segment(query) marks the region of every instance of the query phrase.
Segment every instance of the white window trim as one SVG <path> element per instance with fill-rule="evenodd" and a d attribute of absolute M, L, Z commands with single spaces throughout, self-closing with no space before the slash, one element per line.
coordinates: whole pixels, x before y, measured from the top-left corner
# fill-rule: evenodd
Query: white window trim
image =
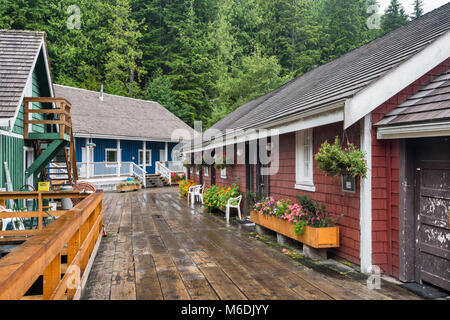
<path fill-rule="evenodd" d="M 227 179 L 227 168 L 224 168 L 220 170 L 220 174 L 222 179 Z"/>
<path fill-rule="evenodd" d="M 118 163 L 118 152 L 117 148 L 105 148 L 105 163 L 107 167 L 114 166 L 116 166 Z M 108 151 L 115 151 L 116 153 L 116 161 L 112 162 L 109 162 L 107 157 Z M 94 163 L 94 161 L 90 161 L 93 163 Z"/>
<path fill-rule="evenodd" d="M 209 167 L 204 167 L 203 173 L 204 171 L 204 176 L 207 177 L 209 176 Z"/>
<path fill-rule="evenodd" d="M 313 129 L 308 129 L 306 130 L 296 132 L 296 148 L 295 152 L 296 158 L 296 180 L 295 189 L 300 190 L 312 192 L 316 191 L 314 184 L 313 154 Z M 310 150 L 308 155 L 305 155 L 308 157 L 312 167 L 311 170 L 312 170 L 311 177 L 304 178 L 304 162 L 305 158 L 304 149 L 304 135 L 306 134 L 310 135 L 310 142 L 311 140 Z"/>
<path fill-rule="evenodd" d="M 146 149 L 146 153 L 148 153 L 150 154 L 149 157 L 146 157 L 146 161 L 149 162 L 145 165 L 148 167 L 149 165 L 151 168 L 152 164 L 152 150 L 150 149 Z M 144 164 L 142 162 L 142 157 L 140 155 L 141 152 L 143 152 L 143 149 L 139 149 L 138 152 L 138 164 L 139 166 L 143 166 Z"/>

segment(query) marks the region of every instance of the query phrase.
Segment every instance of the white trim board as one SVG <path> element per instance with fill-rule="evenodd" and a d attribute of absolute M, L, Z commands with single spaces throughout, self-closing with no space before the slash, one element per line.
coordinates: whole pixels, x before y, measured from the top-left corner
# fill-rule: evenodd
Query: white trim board
<path fill-rule="evenodd" d="M 240 135 L 234 135 L 222 142 L 213 142 L 205 146 L 200 146 L 184 151 L 188 154 L 218 148 L 229 145 L 243 143 L 254 140 L 261 139 L 278 134 L 280 135 L 293 132 L 309 129 L 343 121 L 344 119 L 344 108 L 343 110 L 344 103 L 334 106 L 334 108 L 321 113 L 305 116 L 303 118 L 276 126 L 265 128 L 260 128 L 269 131 L 264 133 L 260 133 L 256 132 L 257 128 L 252 134 L 247 134 L 243 131 Z"/>
<path fill-rule="evenodd" d="M 402 63 L 393 70 L 389 71 L 383 76 L 360 91 L 354 97 L 347 100 L 345 106 L 345 112 L 344 129 L 348 128 L 352 125 L 377 108 L 392 97 L 446 60 L 450 57 L 450 31 L 448 31 L 421 51 Z"/>
<path fill-rule="evenodd" d="M 14 133 L 8 131 L 0 130 L 0 135 L 12 137 L 20 139 L 24 139 L 24 137 L 22 135 Z"/>
<path fill-rule="evenodd" d="M 366 273 L 372 273 L 372 140 L 371 129 L 372 127 L 371 114 L 367 114 L 361 121 L 361 150 L 365 153 L 368 171 L 366 179 L 361 179 L 360 196 L 360 256 L 361 272 Z"/>
<path fill-rule="evenodd" d="M 152 138 L 145 138 L 141 137 L 125 136 L 112 135 L 92 134 L 78 133 L 74 132 L 74 137 L 77 138 L 89 138 L 98 139 L 119 140 L 125 140 L 136 141 L 157 142 L 170 142 L 177 143 L 177 141 L 173 141 L 170 139 L 166 139 L 160 138 L 162 139 Z"/>
<path fill-rule="evenodd" d="M 450 136 L 450 122 L 443 122 L 439 123 L 431 123 L 413 124 L 400 126 L 396 126 L 382 127 L 377 129 L 377 139 L 383 140 L 384 139 L 397 139 L 431 137 Z"/>

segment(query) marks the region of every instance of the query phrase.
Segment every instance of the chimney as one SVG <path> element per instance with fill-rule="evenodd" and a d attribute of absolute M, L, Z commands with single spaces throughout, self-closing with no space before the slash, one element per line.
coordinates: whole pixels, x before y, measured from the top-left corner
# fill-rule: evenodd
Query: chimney
<path fill-rule="evenodd" d="M 101 83 L 100 94 L 99 99 L 102 101 L 104 101 L 103 90 L 103 82 Z"/>

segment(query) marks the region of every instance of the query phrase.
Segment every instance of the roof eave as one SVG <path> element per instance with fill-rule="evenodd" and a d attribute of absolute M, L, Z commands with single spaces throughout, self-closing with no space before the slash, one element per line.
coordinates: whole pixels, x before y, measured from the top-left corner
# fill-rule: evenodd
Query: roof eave
<path fill-rule="evenodd" d="M 450 31 L 448 31 L 434 41 L 424 49 L 402 63 L 392 70 L 357 93 L 350 99 L 346 102 L 345 111 L 344 128 L 346 129 L 370 113 L 409 85 L 446 60 L 450 57 Z"/>

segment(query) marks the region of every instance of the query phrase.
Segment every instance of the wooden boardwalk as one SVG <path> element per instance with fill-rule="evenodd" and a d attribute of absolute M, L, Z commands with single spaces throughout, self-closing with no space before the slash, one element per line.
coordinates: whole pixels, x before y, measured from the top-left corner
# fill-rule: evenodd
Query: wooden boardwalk
<path fill-rule="evenodd" d="M 418 299 L 415 295 L 393 285 L 383 285 L 381 290 L 370 290 L 362 282 L 325 275 L 309 269 L 263 243 L 249 237 L 248 230 L 241 230 L 236 226 L 227 226 L 224 220 L 204 214 L 200 211 L 189 208 L 184 200 L 180 199 L 174 189 L 154 189 L 125 194 L 111 193 L 104 196 L 104 222 L 108 235 L 102 242 L 87 283 L 83 299 L 109 300 L 144 299 L 148 300 L 169 299 L 206 299 L 210 300 L 247 299 L 255 300 L 278 299 Z"/>

